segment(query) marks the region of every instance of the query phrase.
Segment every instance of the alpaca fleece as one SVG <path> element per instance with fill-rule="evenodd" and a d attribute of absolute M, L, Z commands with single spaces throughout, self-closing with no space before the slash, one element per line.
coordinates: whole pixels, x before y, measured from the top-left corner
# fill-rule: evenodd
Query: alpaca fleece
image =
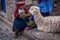
<path fill-rule="evenodd" d="M 43 17 L 40 12 L 39 8 L 36 6 L 32 6 L 29 11 L 30 11 L 33 16 L 34 14 L 34 19 L 37 26 L 37 30 L 40 30 L 46 32 L 60 32 L 60 16 L 53 16 Z"/>

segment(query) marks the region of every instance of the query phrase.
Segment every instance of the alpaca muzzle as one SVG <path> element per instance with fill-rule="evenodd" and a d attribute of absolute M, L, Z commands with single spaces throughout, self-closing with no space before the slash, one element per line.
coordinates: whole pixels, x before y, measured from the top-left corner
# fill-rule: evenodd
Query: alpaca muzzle
<path fill-rule="evenodd" d="M 29 12 L 32 16 L 33 15 L 33 11 L 31 10 L 29 10 Z"/>

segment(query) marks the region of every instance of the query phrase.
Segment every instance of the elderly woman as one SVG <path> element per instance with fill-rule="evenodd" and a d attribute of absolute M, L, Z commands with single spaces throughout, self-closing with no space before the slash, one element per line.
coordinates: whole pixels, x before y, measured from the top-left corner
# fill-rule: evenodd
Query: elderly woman
<path fill-rule="evenodd" d="M 13 27 L 14 37 L 18 37 L 17 36 L 19 32 L 21 33 L 24 29 L 26 26 L 26 20 L 25 19 L 28 15 L 29 17 L 28 10 L 25 6 L 24 8 L 25 2 L 17 2 L 16 5 L 17 7 L 14 13 L 14 18 L 15 16 Z M 27 21 L 28 21 L 28 20 L 27 19 Z"/>
<path fill-rule="evenodd" d="M 40 9 L 40 11 L 44 17 L 49 16 L 50 15 L 50 11 L 51 13 L 53 9 L 53 4 L 52 0 L 38 0 L 38 5 L 37 5 Z"/>

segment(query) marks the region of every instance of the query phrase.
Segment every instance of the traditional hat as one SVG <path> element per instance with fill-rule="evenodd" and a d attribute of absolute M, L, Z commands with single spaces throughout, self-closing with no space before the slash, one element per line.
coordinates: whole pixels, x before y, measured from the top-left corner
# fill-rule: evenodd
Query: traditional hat
<path fill-rule="evenodd" d="M 19 6 L 24 6 L 25 4 L 25 2 L 16 2 L 16 5 Z"/>

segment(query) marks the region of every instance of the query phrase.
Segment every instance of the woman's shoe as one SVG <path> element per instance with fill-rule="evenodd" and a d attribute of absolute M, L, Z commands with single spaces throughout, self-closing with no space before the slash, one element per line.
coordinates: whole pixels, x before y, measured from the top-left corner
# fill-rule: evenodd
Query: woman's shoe
<path fill-rule="evenodd" d="M 16 38 L 18 38 L 18 33 L 14 33 L 13 37 Z"/>

